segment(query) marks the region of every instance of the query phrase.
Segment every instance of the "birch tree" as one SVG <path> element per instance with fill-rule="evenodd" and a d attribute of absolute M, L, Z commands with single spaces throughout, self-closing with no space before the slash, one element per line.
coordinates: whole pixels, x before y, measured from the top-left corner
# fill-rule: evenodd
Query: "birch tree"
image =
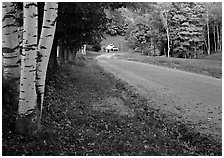
<path fill-rule="evenodd" d="M 3 61 L 2 59 L 3 65 L 3 77 L 6 78 L 11 77 L 9 78 L 14 78 L 19 79 L 20 73 L 20 66 L 19 62 L 20 58 L 19 44 L 17 27 L 16 22 L 15 12 L 16 12 L 15 8 L 15 4 L 11 2 L 3 2 L 2 5 L 2 49 Z"/>
<path fill-rule="evenodd" d="M 207 34 L 207 44 L 208 42 L 207 47 L 207 52 L 209 56 L 210 54 L 210 38 L 209 25 L 209 5 L 207 2 L 206 7 L 206 20 Z"/>
<path fill-rule="evenodd" d="M 42 114 L 43 101 L 44 97 L 45 83 L 47 68 L 48 63 L 52 46 L 53 44 L 54 35 L 56 27 L 56 22 L 58 6 L 58 3 L 54 2 L 46 2 L 45 5 L 44 11 L 43 24 L 40 39 L 38 46 L 37 56 L 38 54 L 37 63 L 37 80 L 36 84 L 37 92 L 38 106 Z"/>
<path fill-rule="evenodd" d="M 167 41 L 167 56 L 170 57 L 170 39 L 169 32 L 168 17 L 168 13 L 170 9 L 170 7 L 171 7 L 169 3 L 165 2 L 161 3 L 158 3 L 158 5 L 160 9 L 160 14 L 164 27 L 166 31 Z"/>
<path fill-rule="evenodd" d="M 40 111 L 36 105 L 37 100 L 36 87 L 35 88 L 36 73 L 37 41 L 37 36 L 38 22 L 37 15 L 38 17 L 37 10 L 37 3 L 24 2 L 24 8 L 23 6 L 24 15 L 23 19 L 24 19 L 23 43 L 23 47 L 21 57 L 21 65 L 20 88 L 20 93 L 19 100 L 18 113 L 16 125 L 17 130 L 19 133 L 31 135 L 37 133 L 38 129 L 38 124 L 40 117 Z"/>
<path fill-rule="evenodd" d="M 30 3 L 26 2 L 28 3 L 24 3 L 24 25 L 23 42 L 23 46 L 21 62 L 20 93 L 19 108 L 18 107 L 17 128 L 18 132 L 25 134 L 30 135 L 36 134 L 40 129 L 40 125 L 42 109 L 44 94 L 45 83 L 47 68 L 48 63 L 53 42 L 56 24 L 57 11 L 58 5 L 57 3 L 49 3 L 51 2 L 45 4 L 44 13 L 43 24 L 40 39 L 38 43 L 37 39 L 38 23 L 37 3 Z"/>

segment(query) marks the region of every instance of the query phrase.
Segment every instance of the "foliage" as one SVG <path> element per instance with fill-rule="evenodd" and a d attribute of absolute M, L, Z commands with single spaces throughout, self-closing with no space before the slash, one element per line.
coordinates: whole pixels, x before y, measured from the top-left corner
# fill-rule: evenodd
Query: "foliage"
<path fill-rule="evenodd" d="M 154 3 L 143 3 L 139 3 L 131 4 L 135 7 L 132 7 L 133 12 L 138 13 L 139 17 L 135 19 L 133 23 L 129 27 L 127 31 L 126 38 L 129 42 L 129 45 L 133 48 L 140 48 L 142 51 L 145 46 L 149 51 L 151 46 L 159 48 L 161 54 L 166 53 L 167 49 L 166 47 L 169 40 L 171 51 L 171 55 L 177 57 L 193 58 L 197 58 L 202 53 L 206 53 L 207 45 L 208 41 L 212 41 L 213 50 L 217 44 L 217 48 L 221 49 L 221 28 L 221 12 L 222 10 L 219 3 L 208 3 L 192 2 Z M 210 31 L 210 35 L 211 39 L 207 39 L 206 15 L 205 17 L 207 5 L 209 8 L 209 29 L 214 31 Z M 152 37 L 151 43 L 147 47 L 146 44 L 151 40 L 148 40 Z M 139 28 L 139 25 L 143 25 L 144 22 L 144 27 Z M 169 34 L 169 39 L 167 35 L 165 34 Z"/>
<path fill-rule="evenodd" d="M 97 43 L 95 43 L 92 47 L 93 51 L 96 51 L 97 52 L 101 50 L 101 46 L 99 42 Z"/>
<path fill-rule="evenodd" d="M 116 10 L 109 9 L 105 10 L 108 20 L 107 24 L 106 25 L 107 29 L 105 33 L 106 33 L 113 36 L 118 35 L 124 36 L 128 27 L 129 23 L 122 14 L 122 10 L 120 10 L 125 8 L 120 8 L 122 9 L 114 9 Z"/>
<path fill-rule="evenodd" d="M 68 3 L 59 3 L 59 13 L 57 29 L 58 40 L 65 45 L 72 47 L 80 48 L 83 44 L 87 43 L 90 44 L 100 40 L 103 34 L 102 33 L 105 29 L 106 17 L 103 11 L 103 9 L 104 9 L 100 3 L 74 3 L 70 2 Z"/>
<path fill-rule="evenodd" d="M 143 54 L 145 52 L 148 54 L 158 54 L 158 51 L 157 52 L 155 51 L 160 49 L 162 43 L 161 42 L 163 39 L 163 34 L 160 33 L 164 31 L 161 21 L 162 20 L 157 17 L 159 17 L 158 12 L 154 12 L 152 13 L 146 13 L 142 15 L 139 15 L 139 17 L 135 19 L 135 20 L 129 27 L 126 34 L 126 39 L 128 39 L 129 46 L 135 49 L 141 50 Z"/>
<path fill-rule="evenodd" d="M 205 25 L 205 21 L 202 19 L 202 15 L 204 11 L 204 9 L 202 5 L 194 3 L 174 3 L 172 9 L 170 13 L 170 25 L 171 27 L 170 31 L 172 43 L 173 51 L 174 54 L 178 54 L 182 57 L 184 57 L 190 54 L 186 54 L 186 53 L 195 52 L 201 49 L 204 43 L 204 36 L 203 25 Z"/>

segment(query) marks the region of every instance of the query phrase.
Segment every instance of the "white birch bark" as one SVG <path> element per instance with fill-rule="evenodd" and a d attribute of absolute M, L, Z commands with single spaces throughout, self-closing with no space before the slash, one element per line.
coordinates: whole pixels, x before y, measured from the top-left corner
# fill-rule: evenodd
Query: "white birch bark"
<path fill-rule="evenodd" d="M 168 18 L 168 14 L 170 6 L 170 3 L 166 2 L 162 2 L 158 3 L 159 5 L 159 7 L 161 11 L 160 10 L 160 15 L 162 19 L 163 24 L 165 28 L 167 37 L 167 56 L 170 57 L 170 42 L 169 31 Z"/>
<path fill-rule="evenodd" d="M 38 25 L 37 16 L 38 18 L 37 9 L 37 3 L 24 2 L 24 9 L 23 7 L 24 15 L 24 19 L 23 44 L 23 48 L 21 56 L 21 65 L 20 88 L 20 93 L 17 122 L 16 123 L 17 130 L 19 133 L 31 135 L 29 134 L 35 134 L 38 130 L 39 114 L 38 109 L 36 105 L 37 97 L 35 85 L 36 76 L 36 72 L 37 42 L 37 29 Z"/>
<path fill-rule="evenodd" d="M 2 45 L 3 61 L 2 59 L 3 65 L 3 77 L 7 79 L 9 77 L 15 78 L 19 79 L 20 75 L 20 66 L 19 62 L 20 58 L 19 43 L 17 27 L 16 22 L 15 12 L 15 7 L 13 3 L 11 2 L 3 2 L 2 5 Z"/>
<path fill-rule="evenodd" d="M 41 112 L 42 112 L 43 103 L 45 87 L 45 83 L 47 68 L 48 63 L 52 46 L 53 44 L 54 35 L 56 27 L 56 22 L 58 6 L 58 3 L 54 2 L 46 2 L 45 4 L 44 11 L 43 24 L 40 39 L 39 41 L 37 55 L 38 55 L 37 62 L 37 80 L 36 84 L 37 92 L 38 106 Z"/>
<path fill-rule="evenodd" d="M 217 50 L 220 50 L 220 42 L 219 29 L 218 25 L 216 25 L 216 29 L 217 37 Z"/>
<path fill-rule="evenodd" d="M 209 7 L 207 3 L 207 13 L 206 11 L 207 15 L 206 19 L 207 31 L 207 36 L 208 42 L 207 47 L 208 45 L 207 50 L 208 55 L 210 55 L 210 37 L 209 33 L 210 35 L 209 28 Z"/>

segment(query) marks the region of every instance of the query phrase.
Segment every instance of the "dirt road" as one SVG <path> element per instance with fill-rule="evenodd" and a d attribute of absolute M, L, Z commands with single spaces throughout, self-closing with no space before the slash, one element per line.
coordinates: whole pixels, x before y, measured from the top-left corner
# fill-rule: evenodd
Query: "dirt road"
<path fill-rule="evenodd" d="M 115 57 L 114 54 L 110 53 L 108 54 L 104 54 L 97 57 L 98 62 L 105 70 L 113 73 L 119 78 L 127 82 L 135 87 L 139 93 L 143 95 L 149 99 L 153 104 L 154 108 L 158 108 L 165 112 L 167 112 L 171 115 L 173 114 L 177 114 L 177 119 L 181 119 L 185 121 L 195 128 L 195 130 L 208 134 L 214 135 L 217 139 L 221 140 L 222 116 L 222 80 L 210 77 L 192 73 L 182 71 L 153 65 L 130 61 L 120 60 Z"/>

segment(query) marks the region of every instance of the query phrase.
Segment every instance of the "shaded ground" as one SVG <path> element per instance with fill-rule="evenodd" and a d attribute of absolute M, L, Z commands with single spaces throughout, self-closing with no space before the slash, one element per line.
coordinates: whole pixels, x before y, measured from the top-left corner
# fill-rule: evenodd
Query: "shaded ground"
<path fill-rule="evenodd" d="M 206 60 L 204 59 L 187 59 L 175 58 L 171 58 L 155 56 L 156 57 L 150 56 L 144 56 L 138 53 L 130 52 L 120 55 L 121 56 L 118 55 L 120 59 L 128 60 L 132 61 L 136 61 L 153 64 L 156 65 L 183 70 L 185 71 L 197 73 L 210 76 L 217 78 L 222 78 L 222 68 L 221 53 L 217 53 L 210 56 L 205 56 Z"/>
<path fill-rule="evenodd" d="M 3 155 L 99 155 L 221 155 L 222 151 L 221 147 L 221 143 L 216 142 L 211 135 L 204 135 L 193 131 L 188 125 L 176 120 L 172 116 L 168 116 L 157 109 L 150 108 L 152 103 L 135 92 L 134 89 L 112 75 L 105 72 L 98 66 L 91 56 L 84 59 L 80 59 L 61 69 L 47 81 L 47 88 L 44 105 L 43 122 L 43 129 L 39 136 L 30 138 L 17 135 L 12 128 L 13 121 L 13 116 L 9 117 L 10 113 L 10 109 L 5 105 L 3 108 L 3 132 L 2 151 Z"/>

